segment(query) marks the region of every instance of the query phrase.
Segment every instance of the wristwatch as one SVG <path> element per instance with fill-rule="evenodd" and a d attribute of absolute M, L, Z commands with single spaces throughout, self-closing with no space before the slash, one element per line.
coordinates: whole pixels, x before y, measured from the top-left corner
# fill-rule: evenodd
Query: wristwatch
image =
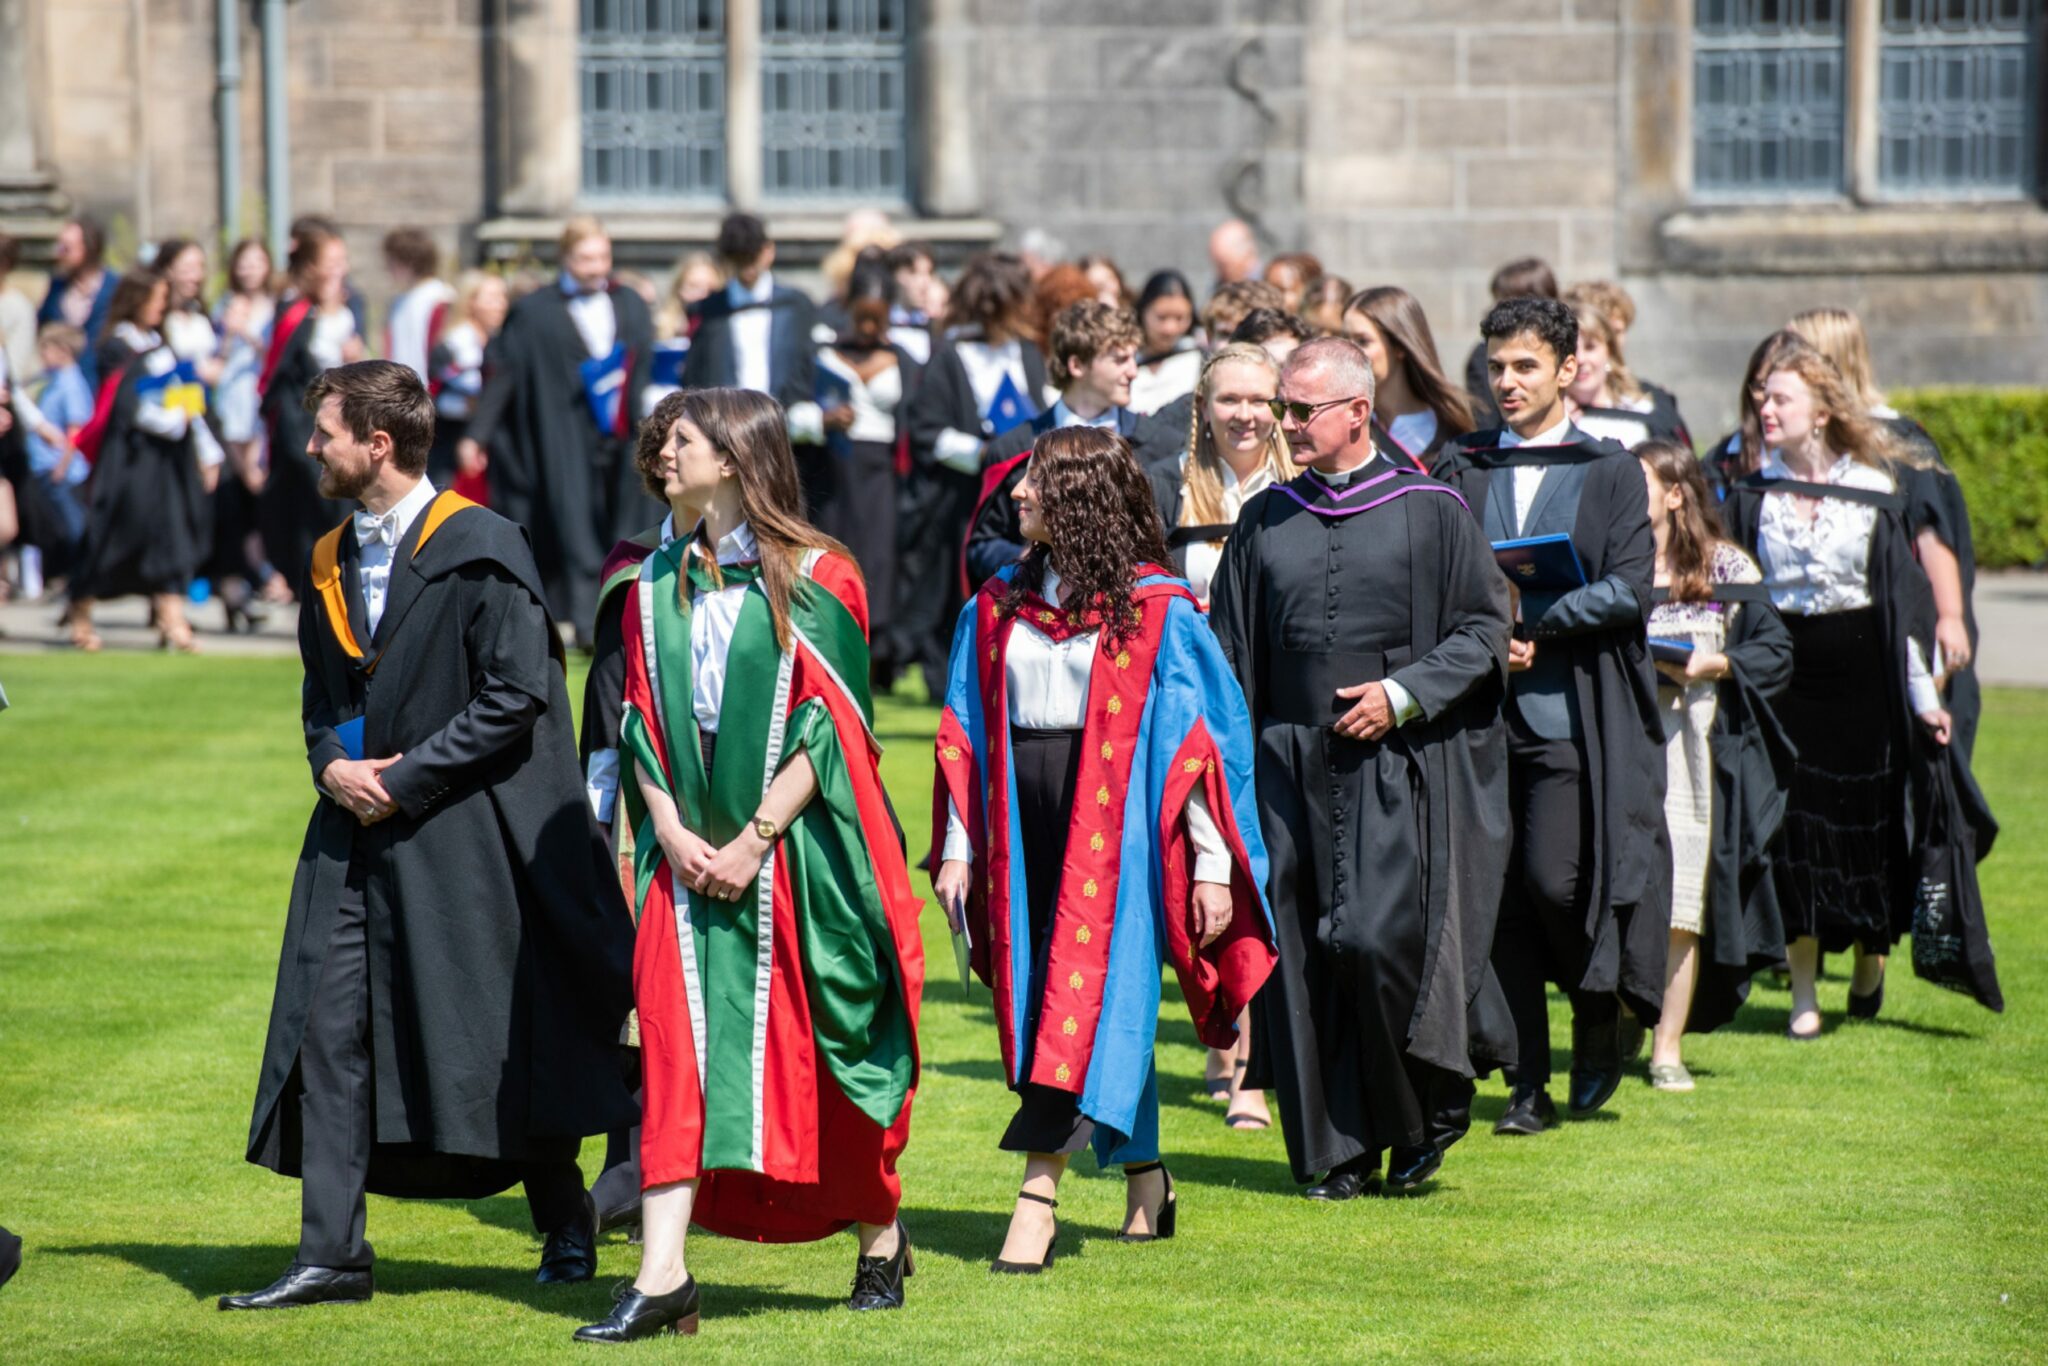
<path fill-rule="evenodd" d="M 776 840 L 779 834 L 778 828 L 774 822 L 763 817 L 757 816 L 751 822 L 754 833 L 765 842 L 772 843 Z"/>

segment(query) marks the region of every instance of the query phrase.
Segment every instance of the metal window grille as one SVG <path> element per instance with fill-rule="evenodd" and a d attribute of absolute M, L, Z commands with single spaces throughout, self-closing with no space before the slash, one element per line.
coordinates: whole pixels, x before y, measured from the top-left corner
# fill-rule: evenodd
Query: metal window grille
<path fill-rule="evenodd" d="M 1696 0 L 1694 30 L 1694 188 L 1701 199 L 1824 198 L 1841 193 L 1844 176 L 1844 0 Z"/>
<path fill-rule="evenodd" d="M 578 59 L 581 90 L 583 192 L 590 199 L 617 201 L 720 200 L 725 192 L 725 16 L 723 0 L 581 0 Z"/>
<path fill-rule="evenodd" d="M 2041 0 L 1884 0 L 1880 53 L 1879 118 L 1879 176 L 1882 193 L 1889 197 L 1931 199 L 2019 197 L 2036 189 L 2043 37 Z"/>
<path fill-rule="evenodd" d="M 763 196 L 784 201 L 907 200 L 908 0 L 762 0 Z"/>

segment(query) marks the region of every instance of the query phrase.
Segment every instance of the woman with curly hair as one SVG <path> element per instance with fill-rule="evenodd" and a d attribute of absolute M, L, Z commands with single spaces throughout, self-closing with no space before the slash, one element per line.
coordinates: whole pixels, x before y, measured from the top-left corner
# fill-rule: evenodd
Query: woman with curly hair
<path fill-rule="evenodd" d="M 1151 491 L 1124 438 L 1103 429 L 1070 426 L 1041 434 L 1014 497 L 1028 549 L 966 603 L 955 634 L 946 704 L 936 743 L 934 889 L 956 934 L 965 934 L 977 973 L 992 987 L 1005 1074 L 1020 1103 L 1000 1147 L 1026 1155 L 1023 1185 L 995 1271 L 1032 1275 L 1053 1263 L 1055 1191 L 1071 1155 L 1092 1142 L 1101 1165 L 1123 1164 L 1128 1184 L 1124 1241 L 1146 1242 L 1175 1233 L 1175 1189 L 1160 1159 L 1154 1044 L 1162 962 L 1172 962 L 1198 1033 L 1212 1047 L 1230 1047 L 1241 1011 L 1272 969 L 1275 951 L 1261 890 L 1267 864 L 1256 818 L 1250 722 L 1241 693 L 1188 585 L 1171 574 Z"/>

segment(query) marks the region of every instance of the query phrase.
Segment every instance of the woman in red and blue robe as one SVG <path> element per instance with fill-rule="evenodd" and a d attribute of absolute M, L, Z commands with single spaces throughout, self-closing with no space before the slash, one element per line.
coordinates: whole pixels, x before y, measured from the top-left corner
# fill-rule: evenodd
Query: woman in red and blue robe
<path fill-rule="evenodd" d="M 639 1277 L 605 1321 L 577 1330 L 578 1340 L 612 1342 L 697 1329 L 698 1291 L 683 1262 L 688 1224 L 759 1242 L 813 1241 L 857 1225 L 860 1244 L 851 1307 L 900 1308 L 911 1249 L 898 1218 L 898 1175 L 918 1069 L 916 1025 L 924 969 L 903 847 L 880 782 L 869 695 L 866 594 L 851 556 L 803 519 L 797 476 L 780 409 L 768 396 L 730 388 L 685 392 L 658 464 L 665 493 L 680 522 L 690 509 L 693 529 L 646 556 L 625 597 L 621 796 L 633 831 L 638 925 L 634 980 L 644 1088 L 640 1148 L 644 1249 Z"/>
<path fill-rule="evenodd" d="M 1123 1165 L 1127 1180 L 1126 1242 L 1173 1236 L 1176 1194 L 1160 1160 L 1154 1047 L 1163 963 L 1171 963 L 1200 1038 L 1213 1047 L 1231 1046 L 1240 1012 L 1272 970 L 1276 953 L 1262 892 L 1267 864 L 1256 815 L 1251 728 L 1245 701 L 1189 585 L 1171 573 L 1149 485 L 1122 437 L 1078 426 L 1042 434 L 1015 497 L 1029 550 L 970 599 L 956 627 L 946 705 L 936 743 L 934 886 L 956 933 L 966 933 L 976 971 L 993 990 L 1003 1065 L 1020 1107 L 1000 1146 L 1026 1155 L 1025 1179 L 996 1271 L 1032 1274 L 1053 1262 L 1053 1196 L 1070 1155 L 1091 1144 L 1102 1165 Z"/>

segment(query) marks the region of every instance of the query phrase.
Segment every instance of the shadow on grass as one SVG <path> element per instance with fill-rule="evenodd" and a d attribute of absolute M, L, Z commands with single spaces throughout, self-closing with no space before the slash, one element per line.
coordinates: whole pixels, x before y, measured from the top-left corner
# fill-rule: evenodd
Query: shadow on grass
<path fill-rule="evenodd" d="M 920 1208 L 906 1204 L 902 1212 L 904 1227 L 909 1231 L 914 1249 L 920 1254 L 928 1252 L 966 1262 L 987 1264 L 1001 1252 L 1011 1218 L 1007 1211 Z M 1058 1258 L 1062 1261 L 1081 1255 L 1088 1242 L 1097 1239 L 1115 1239 L 1120 1230 L 1106 1225 L 1079 1223 L 1063 1217 L 1058 1220 Z"/>
<path fill-rule="evenodd" d="M 1851 1020 L 1840 1014 L 1823 1010 L 1822 1015 L 1822 1036 L 1829 1036 L 1845 1029 L 1868 1027 L 1891 1029 L 1934 1038 L 1980 1040 L 1984 1035 L 1973 1031 L 1928 1024 L 1895 1016 L 1880 1015 L 1876 1020 Z M 1791 1008 L 1752 1004 L 1744 1007 L 1736 1016 L 1717 1031 L 1732 1034 L 1767 1035 L 1785 1036 L 1790 1020 Z"/>
<path fill-rule="evenodd" d="M 1218 1103 L 1208 1100 L 1199 1075 L 1162 1072 L 1157 1076 L 1160 1103 L 1207 1114 L 1214 1114 L 1220 1124 L 1222 1111 Z M 961 1058 L 942 1061 L 926 1060 L 922 1065 L 922 1072 L 966 1080 L 991 1082 L 999 1086 L 1007 1086 L 1007 1075 L 999 1058 Z"/>
<path fill-rule="evenodd" d="M 535 1284 L 531 1265 L 471 1265 L 381 1256 L 376 1264 L 376 1297 L 452 1292 L 486 1295 L 579 1325 L 601 1319 L 610 1307 L 610 1283 L 602 1278 L 578 1286 L 544 1287 Z M 39 1248 L 45 1254 L 114 1258 L 178 1284 L 197 1302 L 207 1303 L 216 1296 L 259 1289 L 280 1274 L 291 1259 L 290 1249 L 278 1245 L 108 1243 Z M 742 1316 L 766 1312 L 819 1311 L 843 1308 L 843 1297 L 827 1294 L 807 1295 L 734 1284 L 705 1287 L 706 1310 L 721 1316 Z"/>

